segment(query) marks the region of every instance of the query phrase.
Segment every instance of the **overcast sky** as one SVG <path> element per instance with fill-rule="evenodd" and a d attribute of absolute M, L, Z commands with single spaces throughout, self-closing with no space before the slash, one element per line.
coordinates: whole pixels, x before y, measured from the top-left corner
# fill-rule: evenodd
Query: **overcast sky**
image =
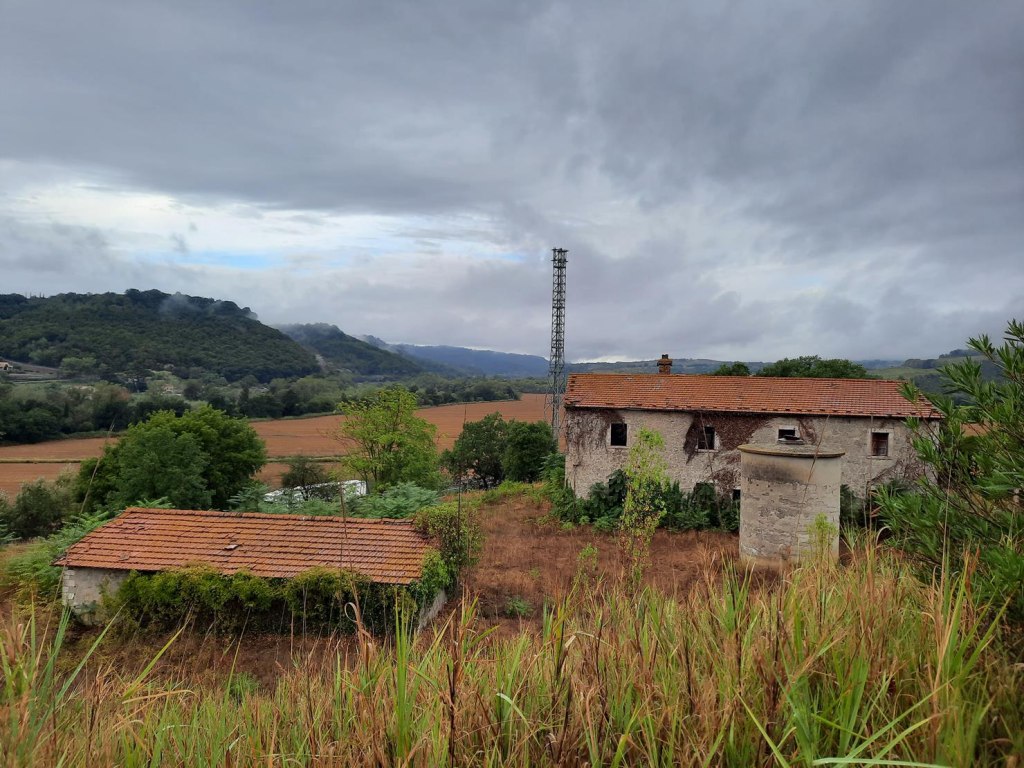
<path fill-rule="evenodd" d="M 44 294 L 154 288 L 233 300 L 270 323 L 323 322 L 397 342 L 454 344 L 546 355 L 550 330 L 550 247 L 568 247 L 567 356 L 573 360 L 696 357 L 761 360 L 803 354 L 864 358 L 936 355 L 983 331 L 998 335 L 1010 317 L 1024 318 L 1024 2 L 943 0 L 571 2 L 448 0 L 441 2 L 195 2 L 0 0 L 0 292 Z"/>

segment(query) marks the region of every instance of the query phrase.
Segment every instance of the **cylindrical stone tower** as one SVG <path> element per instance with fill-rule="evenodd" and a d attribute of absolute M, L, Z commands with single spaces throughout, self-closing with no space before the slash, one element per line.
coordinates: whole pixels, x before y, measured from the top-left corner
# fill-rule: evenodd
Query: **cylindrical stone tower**
<path fill-rule="evenodd" d="M 827 449 L 797 441 L 781 441 L 776 445 L 741 445 L 740 498 L 740 557 L 745 564 L 777 566 L 787 562 L 797 562 L 814 554 L 819 536 L 826 535 L 831 539 L 823 544 L 838 558 L 838 539 L 842 456 L 844 451 Z M 816 518 L 821 514 L 831 528 L 816 531 Z"/>

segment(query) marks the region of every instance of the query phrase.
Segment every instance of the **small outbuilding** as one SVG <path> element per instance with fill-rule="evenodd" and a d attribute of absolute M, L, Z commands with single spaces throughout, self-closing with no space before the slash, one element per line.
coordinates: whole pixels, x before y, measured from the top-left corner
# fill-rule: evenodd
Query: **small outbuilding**
<path fill-rule="evenodd" d="M 411 585 L 422 577 L 424 559 L 435 544 L 408 520 L 369 519 L 322 516 L 131 508 L 70 547 L 55 564 L 63 567 L 62 600 L 75 614 L 89 619 L 105 593 L 113 593 L 131 572 L 153 573 L 200 564 L 208 566 L 228 576 L 242 570 L 262 578 L 287 579 L 314 568 L 335 568 L 355 572 L 376 583 L 400 586 Z M 420 616 L 421 624 L 437 613 L 447 598 L 441 590 Z"/>

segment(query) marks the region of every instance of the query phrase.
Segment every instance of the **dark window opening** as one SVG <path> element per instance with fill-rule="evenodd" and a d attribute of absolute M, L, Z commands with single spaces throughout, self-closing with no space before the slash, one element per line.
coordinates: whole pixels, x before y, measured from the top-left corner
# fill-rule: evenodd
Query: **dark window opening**
<path fill-rule="evenodd" d="M 626 446 L 627 442 L 627 426 L 624 422 L 611 423 L 610 440 L 610 444 L 613 446 Z"/>
<path fill-rule="evenodd" d="M 698 442 L 697 446 L 698 450 L 715 450 L 715 440 L 716 442 L 715 428 L 711 426 L 704 426 L 698 433 Z"/>
<path fill-rule="evenodd" d="M 885 432 L 872 432 L 871 437 L 871 456 L 889 456 L 889 434 Z"/>
<path fill-rule="evenodd" d="M 737 488 L 732 489 L 732 500 L 735 502 L 740 501 L 741 495 L 741 489 Z"/>
<path fill-rule="evenodd" d="M 780 428 L 778 431 L 778 439 L 797 439 L 797 432 L 796 428 Z"/>

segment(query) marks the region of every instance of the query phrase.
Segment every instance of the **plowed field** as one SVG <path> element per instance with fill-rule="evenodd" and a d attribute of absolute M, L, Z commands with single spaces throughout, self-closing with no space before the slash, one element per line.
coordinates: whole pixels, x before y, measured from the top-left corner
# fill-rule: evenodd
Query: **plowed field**
<path fill-rule="evenodd" d="M 0 491 L 15 495 L 23 483 L 42 477 L 53 479 L 65 468 L 76 469 L 78 461 L 101 454 L 106 439 L 102 438 L 78 439 L 52 441 L 30 445 L 0 447 Z M 266 443 L 270 459 L 301 455 L 316 457 L 337 456 L 342 448 L 333 436 L 344 416 L 333 415 L 301 419 L 288 419 L 253 422 L 253 427 Z M 499 412 L 508 420 L 532 421 L 544 419 L 544 395 L 526 394 L 521 400 L 451 405 L 420 409 L 417 414 L 437 426 L 437 445 L 442 449 L 450 447 L 460 432 L 464 422 L 478 420 L 491 413 Z M 287 466 L 279 462 L 270 462 L 259 477 L 265 482 L 275 484 Z"/>

